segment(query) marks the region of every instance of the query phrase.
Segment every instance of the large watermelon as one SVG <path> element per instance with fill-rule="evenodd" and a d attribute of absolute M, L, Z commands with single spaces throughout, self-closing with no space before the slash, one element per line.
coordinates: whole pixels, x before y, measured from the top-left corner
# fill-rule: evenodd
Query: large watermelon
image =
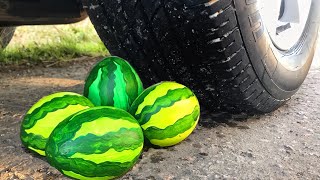
<path fill-rule="evenodd" d="M 128 113 L 121 109 L 110 107 L 95 107 L 80 112 L 70 117 L 57 126 L 50 136 L 46 150 L 47 159 L 51 165 L 55 167 L 64 174 L 70 177 L 78 179 L 112 179 L 121 176 L 133 167 L 139 157 L 143 147 L 144 139 L 142 130 L 137 121 Z"/>
<path fill-rule="evenodd" d="M 44 97 L 32 106 L 30 110 L 26 114 L 22 122 L 21 127 L 21 132 L 20 134 L 21 140 L 24 146 L 37 153 L 44 156 L 45 154 L 44 150 L 46 145 L 47 140 L 49 136 L 53 130 L 58 124 L 69 116 L 77 112 L 94 106 L 88 99 L 81 95 L 75 93 L 67 92 L 60 92 Z"/>
<path fill-rule="evenodd" d="M 200 115 L 200 107 L 197 98 L 191 90 L 183 85 L 173 82 L 162 82 L 146 89 L 133 103 L 129 111 L 139 122 L 144 132 L 145 137 L 153 144 L 162 147 L 175 145 L 189 136 L 196 126 Z"/>
<path fill-rule="evenodd" d="M 139 77 L 136 72 L 128 62 L 118 57 L 108 57 L 96 64 L 89 74 L 86 80 L 84 90 L 84 96 L 88 97 L 96 106 L 111 106 L 123 109 L 127 111 L 132 103 L 143 90 L 143 86 L 141 81 Z"/>

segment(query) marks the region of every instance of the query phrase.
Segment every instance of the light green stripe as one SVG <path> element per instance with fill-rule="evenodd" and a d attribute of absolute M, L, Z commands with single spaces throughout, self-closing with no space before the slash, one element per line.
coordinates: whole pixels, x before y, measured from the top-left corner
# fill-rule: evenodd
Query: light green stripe
<path fill-rule="evenodd" d="M 69 105 L 69 106 L 63 109 L 60 109 L 56 111 L 48 113 L 44 118 L 38 120 L 36 124 L 31 128 L 29 129 L 25 129 L 26 133 L 30 134 L 31 133 L 40 135 L 44 138 L 48 138 L 55 127 L 62 121 L 71 115 L 84 109 L 90 108 L 88 106 L 76 105 Z"/>
<path fill-rule="evenodd" d="M 134 161 L 137 155 L 138 156 L 139 155 L 143 147 L 142 144 L 140 147 L 133 150 L 124 150 L 120 152 L 119 152 L 114 149 L 110 149 L 107 151 L 103 153 L 97 154 L 88 154 L 76 153 L 69 158 L 79 158 L 99 164 L 105 162 L 117 162 L 121 163 L 130 162 Z"/>
<path fill-rule="evenodd" d="M 72 171 L 70 171 L 62 170 L 63 174 L 67 175 L 68 176 L 76 179 L 85 180 L 110 180 L 116 178 L 116 176 L 112 176 L 96 177 L 89 177 L 83 176 Z"/>
<path fill-rule="evenodd" d="M 114 106 L 122 109 L 127 110 L 129 109 L 128 99 L 129 99 L 126 92 L 126 84 L 124 80 L 124 76 L 121 70 L 121 66 L 120 66 L 116 63 L 114 64 L 118 67 L 117 68 L 114 72 L 115 76 L 115 80 L 114 95 L 113 99 L 114 101 Z"/>
<path fill-rule="evenodd" d="M 34 151 L 43 156 L 45 156 L 45 151 L 43 150 L 36 149 L 30 146 L 28 146 L 28 148 Z"/>
<path fill-rule="evenodd" d="M 157 99 L 158 98 L 166 95 L 169 90 L 180 89 L 178 88 L 183 88 L 186 86 L 173 82 L 164 82 L 160 84 L 144 98 L 144 101 L 139 105 L 137 110 L 135 114 L 136 115 L 140 114 L 144 107 L 146 106 L 153 105 Z"/>
<path fill-rule="evenodd" d="M 98 106 L 101 105 L 100 92 L 99 83 L 100 85 L 101 79 L 102 71 L 100 68 L 97 75 L 97 77 L 94 81 L 89 88 L 89 93 L 88 97 L 94 104 L 94 105 Z"/>
<path fill-rule="evenodd" d="M 128 129 L 133 128 L 140 128 L 138 124 L 139 123 L 134 123 L 127 120 L 119 119 L 114 119 L 106 117 L 102 117 L 93 121 L 87 122 L 82 124 L 81 127 L 76 133 L 72 140 L 74 140 L 82 136 L 86 136 L 88 134 L 92 134 L 96 136 L 101 136 L 107 133 L 112 132 L 116 132 L 125 127 L 126 128 Z"/>
<path fill-rule="evenodd" d="M 194 95 L 191 90 L 186 87 L 184 88 L 182 88 L 173 90 L 169 90 L 167 94 L 164 96 L 158 98 L 152 106 L 148 106 L 144 107 L 141 113 L 142 114 L 137 115 L 135 119 L 139 120 L 140 125 L 142 125 L 146 123 L 150 118 L 153 115 L 157 113 L 163 108 L 171 106 L 176 102 L 181 100 L 190 98 L 190 97 L 194 96 Z"/>
<path fill-rule="evenodd" d="M 178 101 L 171 106 L 169 107 L 163 108 L 157 113 L 151 116 L 150 120 L 141 126 L 144 130 L 150 127 L 156 127 L 160 129 L 163 129 L 176 123 L 176 121 L 192 113 L 197 106 L 199 106 L 197 98 L 194 96 L 190 97 L 190 98 L 179 101 Z"/>
<path fill-rule="evenodd" d="M 171 138 L 177 136 L 177 135 L 190 129 L 194 124 L 198 120 L 200 113 L 200 108 L 201 107 L 197 106 L 192 113 L 193 114 L 189 114 L 182 118 L 176 121 L 176 123 L 171 126 L 169 126 L 165 129 L 160 129 L 156 127 L 151 127 L 147 128 L 144 132 L 144 134 L 149 140 L 152 139 L 157 139 L 161 140 L 162 139 Z"/>
<path fill-rule="evenodd" d="M 198 118 L 192 127 L 188 130 L 182 133 L 177 135 L 177 136 L 171 138 L 161 139 L 150 139 L 150 142 L 155 145 L 163 147 L 171 146 L 175 145 L 179 143 L 188 137 L 193 131 L 197 125 L 198 120 L 199 122 L 199 116 Z"/>

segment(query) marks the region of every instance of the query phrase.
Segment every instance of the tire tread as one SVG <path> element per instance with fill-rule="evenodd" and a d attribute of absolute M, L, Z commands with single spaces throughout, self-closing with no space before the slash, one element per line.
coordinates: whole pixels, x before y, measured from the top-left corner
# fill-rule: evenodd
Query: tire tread
<path fill-rule="evenodd" d="M 198 97 L 202 104 L 214 111 L 225 111 L 231 113 L 244 113 L 253 114 L 269 112 L 282 104 L 286 100 L 278 100 L 273 97 L 265 90 L 252 66 L 243 41 L 237 18 L 233 0 L 222 0 L 216 1 L 200 0 L 196 1 L 190 0 L 132 0 L 128 2 L 123 0 L 90 0 L 93 5 L 100 5 L 93 11 L 88 11 L 99 34 L 112 54 L 126 58 L 137 69 L 146 85 L 162 80 L 174 80 L 190 87 Z"/>

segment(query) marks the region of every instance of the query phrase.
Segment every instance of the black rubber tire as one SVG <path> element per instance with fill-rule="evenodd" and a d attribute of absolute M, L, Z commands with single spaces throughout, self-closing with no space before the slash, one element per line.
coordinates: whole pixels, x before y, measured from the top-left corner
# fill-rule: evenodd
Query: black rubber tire
<path fill-rule="evenodd" d="M 313 58 L 319 22 L 320 0 L 313 0 L 310 16 L 305 31 L 298 44 L 288 51 L 281 51 L 275 48 L 264 28 L 257 5 L 257 0 L 125 0 L 87 0 L 85 7 L 88 7 L 88 13 L 99 35 L 112 54 L 127 59 L 138 71 L 146 86 L 162 80 L 173 80 L 184 84 L 192 89 L 199 98 L 201 103 L 213 111 L 254 114 L 270 112 L 278 108 L 296 92 L 306 77 Z M 300 61 L 304 63 L 300 67 L 293 70 L 281 63 L 281 59 L 275 57 L 274 53 L 281 53 L 283 57 L 288 58 L 292 61 Z"/>
<path fill-rule="evenodd" d="M 9 43 L 11 40 L 13 36 L 15 31 L 15 27 L 7 27 L 1 28 L 0 26 L 0 51 L 4 49 Z"/>

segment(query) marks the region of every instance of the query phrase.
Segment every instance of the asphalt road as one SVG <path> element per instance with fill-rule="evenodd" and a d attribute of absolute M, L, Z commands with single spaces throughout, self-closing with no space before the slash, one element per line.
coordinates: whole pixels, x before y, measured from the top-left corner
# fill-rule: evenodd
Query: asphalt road
<path fill-rule="evenodd" d="M 285 105 L 273 113 L 262 116 L 245 119 L 238 118 L 222 123 L 216 123 L 211 120 L 221 121 L 226 119 L 219 116 L 211 115 L 201 118 L 202 123 L 187 140 L 176 146 L 165 149 L 155 149 L 151 148 L 144 152 L 141 160 L 123 179 L 240 179 L 320 179 L 320 65 L 318 60 L 310 72 L 307 79 L 297 94 Z M 34 154 L 23 148 L 19 139 L 19 133 L 20 123 L 25 112 L 41 97 L 57 91 L 72 91 L 82 93 L 83 81 L 94 60 L 88 61 L 86 60 L 59 67 L 18 69 L 0 73 L 0 179 L 65 179 L 58 171 L 48 165 L 45 159 Z"/>

